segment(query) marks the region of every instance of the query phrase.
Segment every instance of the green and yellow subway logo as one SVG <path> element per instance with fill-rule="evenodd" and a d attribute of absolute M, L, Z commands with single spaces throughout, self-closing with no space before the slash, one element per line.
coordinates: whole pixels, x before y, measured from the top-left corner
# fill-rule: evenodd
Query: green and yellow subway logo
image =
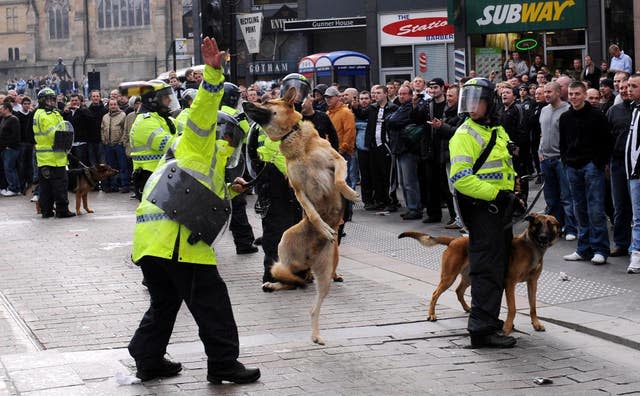
<path fill-rule="evenodd" d="M 556 22 L 561 20 L 562 16 L 566 9 L 575 6 L 575 1 L 571 0 L 563 1 L 542 1 L 519 4 L 505 4 L 487 5 L 482 12 L 482 18 L 477 18 L 476 23 L 480 26 L 486 26 L 491 24 L 498 25 L 520 23 Z"/>

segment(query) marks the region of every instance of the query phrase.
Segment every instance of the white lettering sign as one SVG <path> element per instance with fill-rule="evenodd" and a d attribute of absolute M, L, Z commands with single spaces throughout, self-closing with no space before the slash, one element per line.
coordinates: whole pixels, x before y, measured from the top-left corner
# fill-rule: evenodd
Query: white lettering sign
<path fill-rule="evenodd" d="M 262 13 L 254 13 L 252 14 L 238 14 L 237 17 L 238 24 L 242 34 L 249 53 L 260 53 L 260 45 L 263 17 Z"/>

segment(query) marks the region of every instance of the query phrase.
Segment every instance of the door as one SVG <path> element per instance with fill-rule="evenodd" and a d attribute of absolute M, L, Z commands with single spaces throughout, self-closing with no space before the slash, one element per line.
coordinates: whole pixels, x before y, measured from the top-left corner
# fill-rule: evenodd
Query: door
<path fill-rule="evenodd" d="M 385 84 L 390 81 L 399 80 L 403 83 L 405 80 L 412 81 L 413 77 L 413 72 L 412 68 L 404 68 L 402 69 L 381 69 L 381 77 L 380 82 Z"/>

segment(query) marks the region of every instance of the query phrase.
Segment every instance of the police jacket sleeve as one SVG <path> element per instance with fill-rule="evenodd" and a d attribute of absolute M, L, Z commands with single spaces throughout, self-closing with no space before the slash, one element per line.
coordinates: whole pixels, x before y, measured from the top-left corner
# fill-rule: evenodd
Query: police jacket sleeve
<path fill-rule="evenodd" d="M 215 127 L 217 120 L 218 111 L 212 111 L 212 109 L 218 109 L 222 98 L 224 77 L 221 69 L 215 69 L 206 65 L 204 71 L 203 81 L 191 106 L 191 110 L 181 139 L 176 150 L 176 158 L 186 155 L 199 157 L 199 160 L 209 164 L 212 163 L 216 145 L 216 138 Z"/>

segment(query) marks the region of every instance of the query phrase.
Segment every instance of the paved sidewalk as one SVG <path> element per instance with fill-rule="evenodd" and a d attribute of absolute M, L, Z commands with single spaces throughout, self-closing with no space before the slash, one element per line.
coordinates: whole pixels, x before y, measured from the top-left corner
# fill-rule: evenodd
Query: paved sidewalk
<path fill-rule="evenodd" d="M 32 205 L 23 198 L 0 199 L 0 228 L 3 236 L 0 275 L 0 394 L 34 395 L 170 394 L 185 391 L 189 394 L 473 394 L 628 394 L 640 391 L 639 363 L 634 343 L 639 332 L 631 303 L 619 312 L 631 312 L 627 319 L 614 310 L 598 313 L 598 300 L 637 298 L 638 288 L 626 280 L 579 277 L 581 267 L 572 270 L 554 258 L 572 247 L 563 242 L 549 251 L 547 277 L 541 286 L 542 314 L 583 330 L 593 328 L 622 345 L 546 322 L 547 332 L 533 333 L 526 315 L 517 315 L 518 347 L 507 351 L 469 350 L 465 316 L 451 290 L 443 295 L 437 308 L 439 322 L 424 322 L 429 297 L 438 281 L 440 248 L 424 249 L 416 241 L 396 240 L 396 234 L 409 228 L 443 234 L 441 226 L 401 221 L 398 216 L 379 216 L 357 209 L 353 222 L 347 225 L 339 270 L 346 282 L 334 284 L 321 313 L 321 327 L 327 346 L 311 344 L 308 313 L 316 288 L 268 294 L 260 290 L 262 255 L 236 256 L 229 234 L 217 246 L 221 273 L 228 285 L 241 338 L 241 361 L 259 366 L 264 374 L 259 383 L 247 386 L 210 386 L 206 381 L 206 360 L 192 319 L 184 309 L 180 313 L 168 352 L 184 363 L 185 371 L 176 378 L 120 387 L 113 378 L 117 372 L 128 373 L 134 365 L 125 348 L 148 304 L 148 294 L 140 284 L 141 272 L 128 260 L 135 202 L 120 194 L 92 193 L 89 199 L 96 213 L 66 220 L 43 220 L 35 218 Z M 541 387 L 531 381 L 536 376 L 550 377 L 555 384 Z M 558 269 L 571 273 L 571 282 L 561 282 L 556 278 Z M 516 301 L 522 312 L 529 311 L 524 293 Z M 259 236 L 259 218 L 249 215 Z M 594 313 L 570 304 L 588 304 Z M 607 270 L 615 272 L 620 265 L 613 261 Z"/>

